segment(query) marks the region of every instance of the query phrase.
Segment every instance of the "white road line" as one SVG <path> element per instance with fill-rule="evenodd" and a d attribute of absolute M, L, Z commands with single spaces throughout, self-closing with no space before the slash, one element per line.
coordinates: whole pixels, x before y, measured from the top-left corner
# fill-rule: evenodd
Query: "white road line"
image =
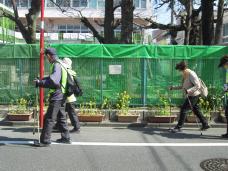
<path fill-rule="evenodd" d="M 54 142 L 52 142 L 52 145 L 63 145 L 82 146 L 104 146 L 123 147 L 161 147 L 228 147 L 228 142 L 226 143 L 122 143 L 104 142 L 72 142 L 72 144 L 61 144 Z M 0 144 L 5 144 L 22 145 L 30 145 L 34 144 L 34 141 L 0 141 Z"/>

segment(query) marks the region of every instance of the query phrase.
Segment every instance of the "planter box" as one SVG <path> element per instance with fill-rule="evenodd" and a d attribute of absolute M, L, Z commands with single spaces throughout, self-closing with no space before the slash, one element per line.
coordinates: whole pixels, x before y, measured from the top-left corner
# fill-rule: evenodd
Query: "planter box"
<path fill-rule="evenodd" d="M 199 122 L 198 118 L 195 116 L 187 116 L 186 118 L 186 122 L 191 123 L 196 123 L 196 118 L 198 121 Z"/>
<path fill-rule="evenodd" d="M 138 117 L 140 116 L 136 115 L 119 115 L 117 116 L 118 118 L 118 122 L 137 122 Z"/>
<path fill-rule="evenodd" d="M 176 120 L 177 116 L 175 115 L 171 115 L 173 116 L 149 116 L 145 119 L 150 123 L 172 123 Z"/>
<path fill-rule="evenodd" d="M 31 120 L 32 116 L 32 114 L 8 114 L 7 117 L 8 120 L 13 121 L 27 121 Z"/>
<path fill-rule="evenodd" d="M 199 124 L 200 122 L 197 116 L 190 116 L 192 115 L 186 117 L 186 122 L 189 123 L 196 123 L 196 118 Z M 207 117 L 206 116 L 206 120 L 209 120 L 211 118 Z"/>
<path fill-rule="evenodd" d="M 78 115 L 79 121 L 82 122 L 102 122 L 104 116 L 102 115 Z"/>

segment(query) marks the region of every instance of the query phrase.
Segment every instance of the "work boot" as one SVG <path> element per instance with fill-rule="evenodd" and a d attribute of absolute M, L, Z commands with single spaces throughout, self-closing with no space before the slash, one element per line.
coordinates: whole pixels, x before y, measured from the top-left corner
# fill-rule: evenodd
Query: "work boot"
<path fill-rule="evenodd" d="M 171 134 L 172 133 L 175 133 L 182 132 L 182 131 L 181 127 L 177 126 L 176 126 L 172 129 L 170 129 Z"/>
<path fill-rule="evenodd" d="M 69 132 L 72 133 L 80 133 L 80 129 L 76 128 L 74 128 Z"/>
<path fill-rule="evenodd" d="M 210 127 L 207 123 L 205 126 L 204 124 L 201 128 L 201 131 L 205 131 L 209 129 Z"/>
<path fill-rule="evenodd" d="M 228 139 L 228 133 L 221 135 L 222 138 Z"/>
<path fill-rule="evenodd" d="M 62 139 L 57 139 L 56 142 L 59 143 L 67 144 L 71 144 L 73 142 L 69 139 L 61 138 Z"/>
<path fill-rule="evenodd" d="M 47 143 L 43 142 L 34 141 L 34 146 L 37 147 L 49 147 L 51 143 Z"/>

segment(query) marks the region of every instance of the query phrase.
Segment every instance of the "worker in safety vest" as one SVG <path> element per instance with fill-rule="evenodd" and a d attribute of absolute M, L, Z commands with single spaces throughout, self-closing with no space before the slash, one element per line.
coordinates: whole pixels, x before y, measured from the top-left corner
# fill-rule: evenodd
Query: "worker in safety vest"
<path fill-rule="evenodd" d="M 37 87 L 40 87 L 49 88 L 49 104 L 44 120 L 44 125 L 40 138 L 40 143 L 34 145 L 36 145 L 41 147 L 48 146 L 51 144 L 51 133 L 55 122 L 57 118 L 57 115 L 59 115 L 59 126 L 61 134 L 61 139 L 56 140 L 59 143 L 67 143 L 67 144 L 71 143 L 69 132 L 66 120 L 65 103 L 66 99 L 65 94 L 66 89 L 65 89 L 67 82 L 67 74 L 66 70 L 64 70 L 60 63 L 61 61 L 58 59 L 55 48 L 49 48 L 45 49 L 45 55 L 46 55 L 49 62 L 51 64 L 50 69 L 50 76 L 46 77 L 41 80 L 39 79 L 35 79 L 34 82 L 35 82 Z"/>
<path fill-rule="evenodd" d="M 80 124 L 77 113 L 76 112 L 75 107 L 75 103 L 77 99 L 76 98 L 74 94 L 70 95 L 72 96 L 67 97 L 66 104 L 66 112 L 67 112 L 70 119 L 71 123 L 73 127 L 73 129 L 69 132 L 74 133 L 80 133 Z M 67 70 L 67 71 L 72 77 L 76 77 L 76 72 L 72 70 L 72 62 L 70 58 L 64 58 L 62 61 L 62 63 Z M 55 130 L 59 130 L 59 123 L 60 123 L 58 119 L 57 118 L 57 122 L 54 128 Z"/>
<path fill-rule="evenodd" d="M 220 62 L 219 67 L 224 67 L 222 68 L 226 69 L 226 77 L 224 86 L 225 96 L 226 97 L 225 100 L 226 98 L 225 105 L 226 105 L 225 108 L 225 114 L 227 122 L 227 128 L 226 133 L 222 135 L 222 138 L 228 138 L 228 100 L 227 102 L 228 94 L 228 55 L 226 55 L 220 59 Z"/>

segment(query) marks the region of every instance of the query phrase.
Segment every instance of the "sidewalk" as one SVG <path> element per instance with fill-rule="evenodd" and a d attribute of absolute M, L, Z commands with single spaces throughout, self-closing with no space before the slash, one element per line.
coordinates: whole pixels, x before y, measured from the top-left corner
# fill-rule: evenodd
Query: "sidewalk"
<path fill-rule="evenodd" d="M 156 127 L 154 128 L 161 127 L 173 127 L 177 124 L 175 123 L 145 123 L 126 123 L 116 122 L 105 121 L 101 122 L 83 122 L 82 121 L 81 126 L 90 127 Z M 33 119 L 29 121 L 12 121 L 4 120 L 0 121 L 0 126 L 34 126 L 34 121 Z M 226 124 L 222 123 L 210 123 L 211 127 L 214 128 L 226 128 Z M 185 127 L 188 128 L 196 128 L 198 127 L 196 123 L 185 123 Z M 68 119 L 68 123 L 70 126 L 70 122 Z M 36 124 L 37 126 L 37 123 Z"/>

